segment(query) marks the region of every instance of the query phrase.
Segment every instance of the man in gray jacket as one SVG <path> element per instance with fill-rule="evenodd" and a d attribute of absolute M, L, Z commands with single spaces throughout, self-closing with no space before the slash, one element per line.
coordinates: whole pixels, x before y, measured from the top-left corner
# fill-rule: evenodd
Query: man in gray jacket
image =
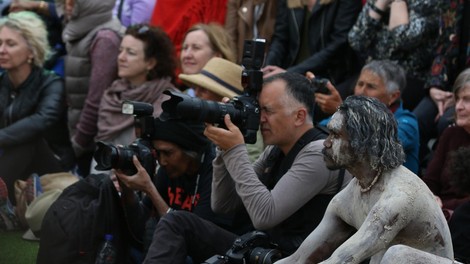
<path fill-rule="evenodd" d="M 324 135 L 315 128 L 310 114 L 314 105 L 313 90 L 308 80 L 300 74 L 292 73 L 283 73 L 265 80 L 259 99 L 261 111 L 260 124 L 264 144 L 269 145 L 254 164 L 250 163 L 243 136 L 238 127 L 232 123 L 229 116 L 225 116 L 226 129 L 207 124 L 205 135 L 218 146 L 218 152 L 213 164 L 213 175 L 211 204 L 214 212 L 229 213 L 247 212 L 254 229 L 265 231 L 278 246 L 284 255 L 294 252 L 305 238 L 316 226 L 322 217 L 327 205 L 331 199 L 350 179 L 349 173 L 343 181 L 340 171 L 331 171 L 326 167 L 321 153 Z M 145 263 L 184 263 L 185 257 L 190 256 L 194 263 L 200 263 L 216 254 L 224 255 L 231 246 L 237 237 L 236 233 L 229 232 L 190 213 L 175 211 L 164 216 L 160 221 L 154 234 L 153 242 L 146 257 Z"/>

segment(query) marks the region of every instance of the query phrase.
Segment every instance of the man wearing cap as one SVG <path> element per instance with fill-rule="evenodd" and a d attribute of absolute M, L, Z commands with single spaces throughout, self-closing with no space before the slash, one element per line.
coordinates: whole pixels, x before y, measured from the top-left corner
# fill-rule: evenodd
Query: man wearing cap
<path fill-rule="evenodd" d="M 242 67 L 234 63 L 219 57 L 214 57 L 207 62 L 202 71 L 196 74 L 179 74 L 179 79 L 183 81 L 185 84 L 194 89 L 196 97 L 206 100 L 217 101 L 221 101 L 225 97 L 231 99 L 242 94 L 243 90 L 241 83 Z M 262 152 L 264 148 L 260 132 L 258 131 L 256 143 L 247 145 L 250 159 L 252 162 L 256 160 Z"/>
<path fill-rule="evenodd" d="M 229 217 L 214 214 L 210 206 L 212 171 L 212 161 L 215 155 L 213 144 L 203 135 L 204 125 L 200 123 L 174 120 L 161 121 L 157 118 L 155 122 L 155 132 L 153 138 L 153 146 L 156 152 L 156 156 L 159 166 L 155 177 L 151 177 L 134 155 L 134 163 L 138 171 L 135 175 L 125 175 L 120 171 L 116 171 L 116 175 L 119 179 L 122 192 L 121 196 L 124 203 L 129 222 L 129 226 L 136 237 L 143 237 L 147 220 L 152 215 L 156 217 L 156 222 L 162 216 L 174 210 L 183 210 L 192 212 L 202 218 L 225 227 L 231 224 Z M 140 203 L 135 190 L 145 192 L 145 196 Z M 148 228 L 147 232 L 153 232 L 152 228 Z M 151 241 L 143 241 L 148 243 Z"/>
<path fill-rule="evenodd" d="M 260 230 L 268 233 L 272 241 L 277 244 L 284 255 L 291 254 L 317 225 L 321 219 L 328 203 L 338 190 L 347 184 L 351 176 L 347 174 L 342 181 L 340 171 L 331 171 L 325 165 L 321 151 L 323 147 L 322 137 L 314 127 L 311 112 L 314 106 L 313 89 L 307 79 L 299 74 L 286 72 L 265 80 L 259 98 L 259 102 L 261 110 L 260 125 L 264 143 L 268 146 L 255 163 L 250 162 L 242 133 L 230 120 L 229 115 L 225 116 L 226 129 L 207 124 L 204 134 L 218 146 L 217 156 L 213 162 L 213 175 L 211 205 L 214 211 L 223 213 L 246 212 L 253 225 L 252 229 Z M 183 211 L 176 211 L 164 216 L 157 226 L 154 240 L 143 263 L 183 263 L 187 255 L 191 256 L 194 263 L 200 263 L 216 254 L 223 255 L 230 249 L 237 236 L 194 215 Z"/>

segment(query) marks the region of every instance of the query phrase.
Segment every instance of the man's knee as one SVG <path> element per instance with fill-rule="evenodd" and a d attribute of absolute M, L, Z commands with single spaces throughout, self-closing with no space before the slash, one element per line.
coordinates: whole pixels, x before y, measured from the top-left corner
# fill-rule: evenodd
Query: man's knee
<path fill-rule="evenodd" d="M 179 210 L 177 211 L 173 211 L 163 216 L 158 224 L 158 225 L 171 226 L 189 226 L 189 223 L 192 223 L 197 220 L 198 217 L 194 214 L 183 210 Z"/>
<path fill-rule="evenodd" d="M 410 263 L 421 264 L 436 264 L 453 263 L 452 260 L 445 258 L 426 252 L 410 247 L 403 245 L 396 245 L 389 248 L 385 253 L 380 264 Z"/>
<path fill-rule="evenodd" d="M 400 263 L 396 261 L 398 260 L 405 254 L 409 254 L 409 250 L 408 247 L 401 245 L 396 245 L 391 247 L 390 247 L 385 253 L 382 259 L 381 264 L 386 264 L 391 263 L 389 264 L 396 263 Z"/>

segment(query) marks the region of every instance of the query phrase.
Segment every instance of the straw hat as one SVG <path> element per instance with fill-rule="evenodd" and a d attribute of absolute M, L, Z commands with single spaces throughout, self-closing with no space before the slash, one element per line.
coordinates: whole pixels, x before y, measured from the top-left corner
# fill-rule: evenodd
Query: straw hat
<path fill-rule="evenodd" d="M 232 98 L 237 95 L 240 95 L 243 91 L 241 84 L 242 67 L 229 61 L 215 56 L 214 58 L 210 59 L 200 73 L 194 74 L 179 74 L 179 78 L 188 86 L 197 86 L 211 91 L 221 96 Z"/>
<path fill-rule="evenodd" d="M 30 228 L 23 236 L 23 239 L 28 240 L 38 240 L 40 232 L 43 219 L 46 213 L 49 208 L 57 199 L 62 193 L 62 190 L 58 189 L 53 189 L 43 193 L 35 199 L 33 201 L 28 207 L 25 214 L 26 221 Z"/>

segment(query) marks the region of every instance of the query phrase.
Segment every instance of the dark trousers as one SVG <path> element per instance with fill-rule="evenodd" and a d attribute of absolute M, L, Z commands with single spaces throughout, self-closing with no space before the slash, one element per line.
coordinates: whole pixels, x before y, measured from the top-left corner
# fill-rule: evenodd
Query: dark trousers
<path fill-rule="evenodd" d="M 435 104 L 429 96 L 425 96 L 421 101 L 416 107 L 413 112 L 416 116 L 418 120 L 419 129 L 420 137 L 420 150 L 419 155 L 420 163 L 421 167 L 426 168 L 430 158 L 429 155 L 431 150 L 429 149 L 428 144 L 429 141 L 434 138 L 438 138 L 445 128 L 449 126 L 453 121 L 453 117 L 455 113 L 455 107 L 450 107 L 445 111 L 443 116 L 436 121 L 435 118 L 437 116 L 438 112 L 437 106 Z"/>
<path fill-rule="evenodd" d="M 181 264 L 185 263 L 187 255 L 191 257 L 194 263 L 200 263 L 215 255 L 224 255 L 231 247 L 233 243 L 238 236 L 217 226 L 211 222 L 205 220 L 192 213 L 184 211 L 174 211 L 161 218 L 157 226 L 154 234 L 152 243 L 145 258 L 144 263 L 173 264 Z"/>
<path fill-rule="evenodd" d="M 45 140 L 41 138 L 12 147 L 4 148 L 0 148 L 0 176 L 4 181 L 7 187 L 9 198 L 12 204 L 16 204 L 14 193 L 14 182 L 19 179 L 24 180 L 28 178 L 33 173 L 37 173 L 38 175 L 42 175 L 48 173 L 62 172 L 63 170 L 61 165 L 49 147 Z"/>

